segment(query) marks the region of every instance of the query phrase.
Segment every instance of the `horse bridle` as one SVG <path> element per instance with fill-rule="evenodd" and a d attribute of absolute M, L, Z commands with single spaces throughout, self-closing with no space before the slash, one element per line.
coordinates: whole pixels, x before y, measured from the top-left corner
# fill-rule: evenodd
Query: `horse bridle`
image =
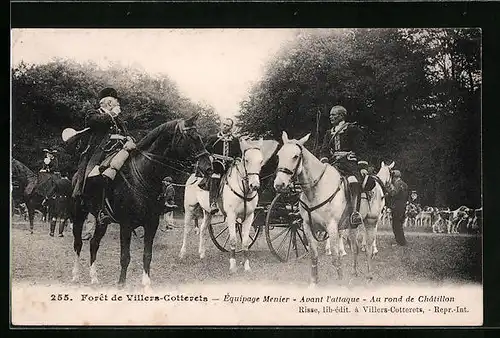
<path fill-rule="evenodd" d="M 276 171 L 279 172 L 281 172 L 287 175 L 289 175 L 291 180 L 292 180 L 296 177 L 298 170 L 299 166 L 302 164 L 303 156 L 303 149 L 301 145 L 297 144 L 294 144 L 299 148 L 300 152 L 299 159 L 293 171 L 291 169 L 284 167 L 278 167 Z"/>
<path fill-rule="evenodd" d="M 258 172 L 248 172 L 247 169 L 245 162 L 245 155 L 248 150 L 260 150 L 260 148 L 256 147 L 251 147 L 244 150 L 242 155 L 242 159 L 244 171 L 244 175 L 243 176 L 237 167 L 237 169 L 238 173 L 242 179 L 243 187 L 243 192 L 245 196 L 248 194 L 249 187 L 248 184 L 249 178 L 250 176 L 255 175 L 259 176 L 261 174 Z M 252 198 L 253 199 L 256 195 Z"/>

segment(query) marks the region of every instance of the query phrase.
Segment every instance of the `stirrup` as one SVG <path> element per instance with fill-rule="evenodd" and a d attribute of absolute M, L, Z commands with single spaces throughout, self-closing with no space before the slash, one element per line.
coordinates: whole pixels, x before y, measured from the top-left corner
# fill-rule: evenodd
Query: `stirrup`
<path fill-rule="evenodd" d="M 351 214 L 350 219 L 351 225 L 358 225 L 362 224 L 362 219 L 361 214 L 357 211 L 355 211 Z"/>
<path fill-rule="evenodd" d="M 216 203 L 212 204 L 210 206 L 210 214 L 212 215 L 216 214 L 219 210 Z"/>
<path fill-rule="evenodd" d="M 97 222 L 102 225 L 104 224 L 108 224 L 112 222 L 112 217 L 103 209 L 102 208 L 98 214 L 97 221 Z"/>

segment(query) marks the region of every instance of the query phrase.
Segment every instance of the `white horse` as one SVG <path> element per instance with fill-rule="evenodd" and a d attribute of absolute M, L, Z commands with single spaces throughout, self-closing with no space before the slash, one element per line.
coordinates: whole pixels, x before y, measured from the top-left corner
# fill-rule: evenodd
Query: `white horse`
<path fill-rule="evenodd" d="M 378 252 L 376 237 L 376 235 L 378 224 L 383 224 L 383 218 L 387 218 L 387 212 L 383 212 L 386 208 L 386 201 L 385 197 L 387 188 L 391 181 L 391 170 L 395 164 L 394 160 L 391 164 L 387 165 L 382 160 L 378 173 L 376 174 L 374 187 L 368 192 L 361 193 L 360 212 L 363 222 L 363 224 L 358 227 L 358 234 L 357 239 L 361 236 L 361 250 L 367 253 L 367 235 L 373 232 L 373 242 L 370 255 L 373 259 Z M 341 238 L 339 244 L 339 251 L 341 256 L 346 255 L 343 240 L 346 230 L 341 231 Z M 327 239 L 326 248 L 327 255 L 331 255 L 331 245 L 329 239 Z"/>
<path fill-rule="evenodd" d="M 333 263 L 337 271 L 339 279 L 343 279 L 343 270 L 341 265 L 339 224 L 347 204 L 345 189 L 341 175 L 333 166 L 323 163 L 303 146 L 309 138 L 310 134 L 298 140 L 289 139 L 287 133 L 283 132 L 283 145 L 278 152 L 279 161 L 274 186 L 276 190 L 281 191 L 287 188 L 294 179 L 301 185 L 302 189 L 300 196 L 300 211 L 303 221 L 303 227 L 309 243 L 311 258 L 311 284 L 315 285 L 318 281 L 318 244 L 311 232 L 320 228 L 326 229 L 333 245 Z M 372 266 L 373 242 L 375 238 L 375 226 L 380 216 L 380 212 L 384 206 L 380 203 L 369 203 L 363 202 L 360 208 L 360 212 L 363 217 L 367 236 L 367 247 L 368 279 L 372 279 Z M 353 266 L 353 273 L 357 275 L 358 246 L 356 239 L 356 229 L 349 229 L 349 238 L 354 255 Z M 374 190 L 372 200 L 383 199 L 384 191 L 380 188 Z M 390 178 L 390 169 L 394 164 L 390 166 L 384 166 L 384 170 L 387 170 Z"/>
<path fill-rule="evenodd" d="M 273 140 L 263 140 L 253 141 L 240 139 L 240 144 L 242 159 L 236 159 L 222 178 L 222 186 L 218 206 L 225 218 L 229 230 L 230 260 L 230 272 L 233 273 L 237 271 L 235 256 L 236 240 L 236 222 L 239 217 L 242 221 L 242 248 L 244 256 L 244 265 L 245 271 L 250 271 L 250 265 L 248 257 L 248 249 L 250 242 L 250 230 L 254 217 L 254 212 L 259 201 L 258 190 L 260 186 L 260 180 L 259 176 L 261 168 L 270 158 L 278 147 L 278 142 Z M 183 241 L 179 256 L 182 260 L 185 256 L 187 237 L 192 227 L 192 221 L 195 212 L 199 205 L 203 211 L 203 219 L 199 231 L 199 255 L 202 260 L 205 256 L 204 231 L 211 221 L 209 202 L 209 192 L 201 189 L 198 185 L 201 179 L 192 174 L 188 179 L 186 183 L 184 202 L 185 215 L 184 220 L 184 230 Z"/>

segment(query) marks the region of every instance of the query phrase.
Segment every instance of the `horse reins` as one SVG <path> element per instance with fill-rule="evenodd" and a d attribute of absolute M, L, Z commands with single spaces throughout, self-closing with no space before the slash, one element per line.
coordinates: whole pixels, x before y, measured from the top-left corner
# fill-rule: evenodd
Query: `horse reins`
<path fill-rule="evenodd" d="M 244 160 L 246 151 L 253 149 L 259 150 L 261 149 L 256 147 L 246 148 L 243 154 L 242 159 L 244 171 L 245 171 L 245 175 L 242 175 L 237 165 L 235 165 L 235 169 L 242 180 L 241 181 L 242 185 L 241 188 L 243 195 L 238 193 L 230 184 L 228 178 L 229 174 L 225 176 L 225 183 L 229 188 L 235 195 L 243 200 L 244 204 L 244 216 L 243 221 L 246 217 L 247 203 L 253 200 L 258 195 L 257 191 L 252 197 L 247 196 L 251 193 L 248 181 L 249 181 L 249 176 L 254 175 L 261 175 L 258 173 L 248 172 Z"/>
<path fill-rule="evenodd" d="M 309 223 L 312 224 L 312 218 L 311 213 L 316 210 L 322 207 L 333 200 L 333 199 L 340 190 L 341 186 L 340 183 L 336 190 L 324 201 L 320 203 L 313 207 L 309 207 L 303 200 L 299 198 L 299 202 L 302 207 L 307 211 L 309 219 Z M 281 172 L 285 174 L 290 175 L 292 180 L 297 176 L 298 172 L 299 165 L 303 163 L 303 149 L 301 145 L 296 144 L 300 151 L 300 156 L 295 167 L 293 171 L 285 167 L 278 167 L 277 172 Z M 326 163 L 322 172 L 319 177 L 310 184 L 311 188 L 315 186 L 320 182 L 323 177 L 325 173 L 327 168 L 327 164 Z M 300 184 L 301 186 L 305 186 L 307 184 Z"/>

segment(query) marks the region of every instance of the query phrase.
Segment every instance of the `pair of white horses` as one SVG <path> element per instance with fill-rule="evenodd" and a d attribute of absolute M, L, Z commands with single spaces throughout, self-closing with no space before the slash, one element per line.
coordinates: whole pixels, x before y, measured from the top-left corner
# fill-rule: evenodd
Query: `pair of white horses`
<path fill-rule="evenodd" d="M 277 154 L 279 162 L 273 186 L 278 192 L 284 190 L 294 181 L 302 187 L 300 211 L 303 222 L 303 227 L 308 241 L 311 260 L 311 285 L 318 283 L 318 243 L 311 232 L 316 228 L 326 229 L 331 240 L 333 263 L 338 273 L 339 280 L 343 278 L 341 260 L 343 245 L 339 223 L 347 203 L 344 185 L 339 172 L 332 165 L 323 163 L 303 146 L 310 137 L 310 133 L 298 140 L 288 138 L 287 132 L 283 132 L 282 138 L 283 144 Z M 229 264 L 230 272 L 237 272 L 235 253 L 237 241 L 236 234 L 236 223 L 238 218 L 242 220 L 242 247 L 245 271 L 251 270 L 248 254 L 250 239 L 249 235 L 259 198 L 258 191 L 260 184 L 259 175 L 261 168 L 275 152 L 278 146 L 278 141 L 261 139 L 257 141 L 241 140 L 242 158 L 235 161 L 224 178 L 218 205 L 226 219 L 229 232 L 230 255 Z M 372 259 L 376 235 L 376 225 L 380 218 L 385 204 L 384 190 L 380 183 L 387 186 L 390 182 L 390 170 L 395 164 L 385 165 L 383 161 L 377 175 L 380 180 L 375 186 L 369 199 L 365 198 L 361 200 L 360 211 L 362 217 L 368 269 L 367 279 L 372 279 Z M 183 244 L 179 255 L 181 259 L 185 257 L 187 236 L 192 228 L 195 209 L 200 205 L 203 210 L 203 219 L 199 231 L 199 254 L 202 259 L 205 255 L 205 244 L 204 233 L 211 220 L 208 192 L 198 188 L 199 179 L 193 175 L 187 180 L 184 200 L 185 218 Z M 353 274 L 357 275 L 358 256 L 357 229 L 348 229 L 348 234 L 350 245 L 353 252 Z"/>

